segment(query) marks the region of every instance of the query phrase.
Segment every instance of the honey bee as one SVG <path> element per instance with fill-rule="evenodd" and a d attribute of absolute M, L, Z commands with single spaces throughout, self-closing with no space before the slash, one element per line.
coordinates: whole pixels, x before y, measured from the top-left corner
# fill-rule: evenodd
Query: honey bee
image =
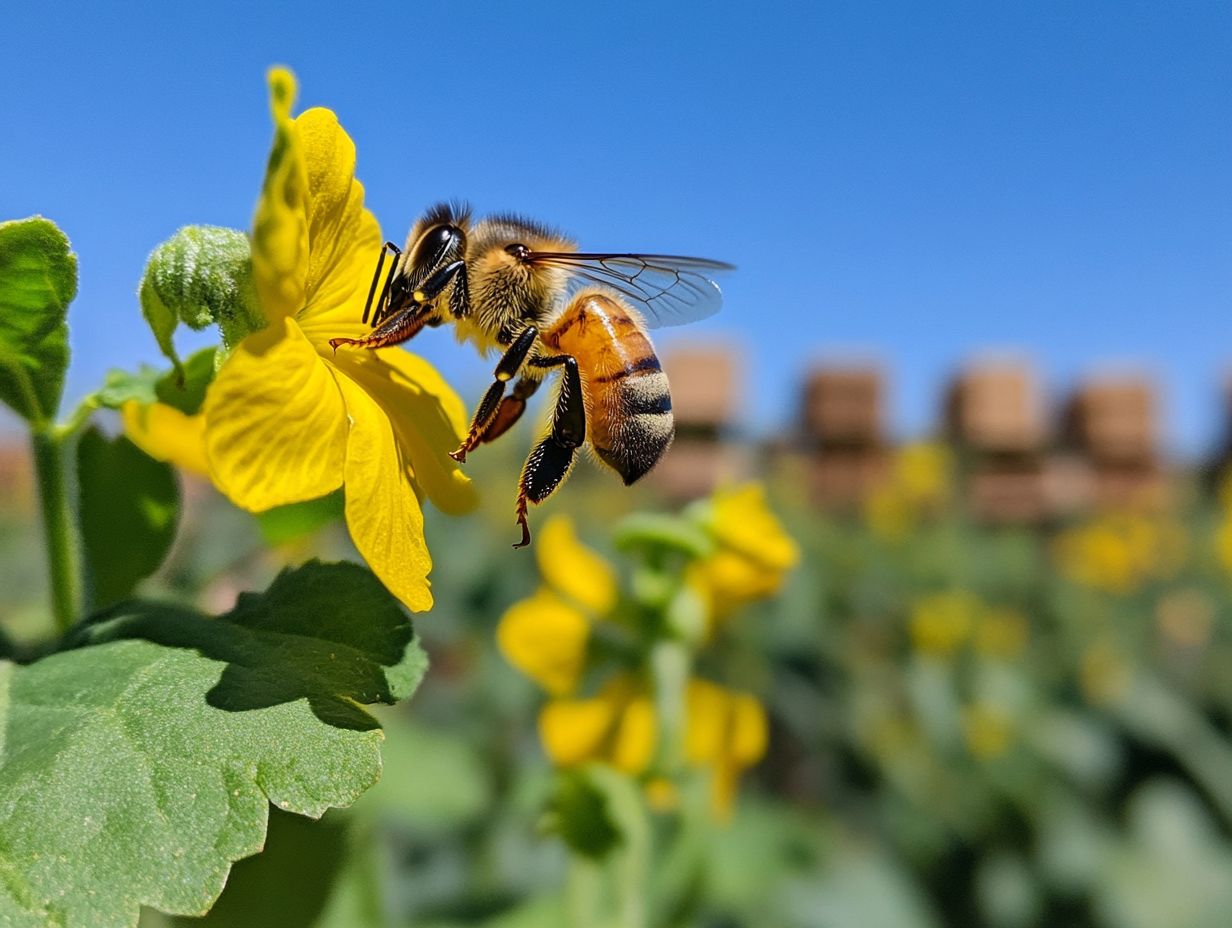
<path fill-rule="evenodd" d="M 597 459 L 631 485 L 659 462 L 675 435 L 669 385 L 645 328 L 695 321 L 719 311 L 722 293 L 709 274 L 733 269 L 729 264 L 697 258 L 658 255 L 578 252 L 576 243 L 537 222 L 506 214 L 473 221 L 466 206 L 438 203 L 413 226 L 404 251 L 388 241 L 381 250 L 361 320 L 373 330 L 362 338 L 331 338 L 330 346 L 374 349 L 406 341 L 427 327 L 453 322 L 460 340 L 474 344 L 483 352 L 501 351 L 493 382 L 478 405 L 465 440 L 450 455 L 460 463 L 479 445 L 502 436 L 523 414 L 527 401 L 550 371 L 560 369 L 561 377 L 550 428 L 529 454 L 519 480 L 516 513 L 522 536 L 514 548 L 529 545 L 528 503 L 541 504 L 566 480 L 579 449 L 587 442 Z M 382 270 L 390 253 L 393 257 L 382 282 Z"/>

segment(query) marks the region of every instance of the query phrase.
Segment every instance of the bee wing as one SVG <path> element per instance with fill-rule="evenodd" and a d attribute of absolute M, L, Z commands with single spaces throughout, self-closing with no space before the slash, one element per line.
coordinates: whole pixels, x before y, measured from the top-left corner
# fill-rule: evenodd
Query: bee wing
<path fill-rule="evenodd" d="M 680 325 L 705 318 L 718 312 L 722 301 L 721 290 L 709 275 L 734 269 L 733 265 L 706 259 L 680 256 L 621 253 L 531 252 L 526 259 L 529 263 L 566 269 L 576 278 L 613 289 L 639 304 L 651 328 Z"/>

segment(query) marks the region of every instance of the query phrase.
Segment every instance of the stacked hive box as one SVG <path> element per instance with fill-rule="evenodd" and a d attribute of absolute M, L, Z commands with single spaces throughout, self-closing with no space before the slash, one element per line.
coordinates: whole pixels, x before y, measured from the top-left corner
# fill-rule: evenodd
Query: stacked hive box
<path fill-rule="evenodd" d="M 946 427 L 950 439 L 962 453 L 967 472 L 967 495 L 971 511 L 977 518 L 991 522 L 1035 523 L 1046 515 L 1043 450 L 1045 435 L 1043 400 L 1031 368 L 1021 362 L 984 362 L 970 367 L 953 382 L 946 400 Z"/>
<path fill-rule="evenodd" d="M 653 484 L 672 498 L 683 500 L 704 496 L 720 483 L 739 479 L 747 473 L 747 454 L 730 440 L 739 393 L 739 359 L 736 351 L 726 346 L 690 346 L 675 349 L 661 354 L 663 368 L 669 379 L 676 426 L 676 438 L 670 450 L 652 474 Z"/>
<path fill-rule="evenodd" d="M 1090 464 L 1094 501 L 1099 506 L 1158 505 L 1165 502 L 1166 490 L 1158 449 L 1157 400 L 1155 386 L 1145 378 L 1116 378 L 1091 381 L 1076 392 L 1066 408 L 1065 425 L 1067 443 Z"/>
<path fill-rule="evenodd" d="M 829 366 L 816 369 L 807 379 L 804 393 L 803 426 L 806 443 L 813 456 L 812 485 L 816 501 L 829 508 L 846 509 L 857 505 L 883 476 L 887 467 L 883 435 L 883 378 L 879 369 L 869 366 Z"/>

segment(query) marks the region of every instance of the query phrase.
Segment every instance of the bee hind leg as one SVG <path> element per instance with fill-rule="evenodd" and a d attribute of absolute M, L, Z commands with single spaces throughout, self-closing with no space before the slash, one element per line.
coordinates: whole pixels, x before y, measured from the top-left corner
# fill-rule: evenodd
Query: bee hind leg
<path fill-rule="evenodd" d="M 527 459 L 520 478 L 517 505 L 517 522 L 522 530 L 522 540 L 513 547 L 524 547 L 530 543 L 530 533 L 527 518 L 528 503 L 539 504 L 549 497 L 566 479 L 574 462 L 577 450 L 585 440 L 586 422 L 584 402 L 577 362 L 572 356 L 563 355 L 547 358 L 536 359 L 530 363 L 537 367 L 564 366 L 564 372 L 549 434 L 536 445 Z"/>
<path fill-rule="evenodd" d="M 460 463 L 464 462 L 468 453 L 484 440 L 485 432 L 495 420 L 505 398 L 504 393 L 507 382 L 519 373 L 531 350 L 538 335 L 537 327 L 528 326 L 513 342 L 499 361 L 494 372 L 495 380 L 483 397 L 475 413 L 467 435 L 462 444 L 449 455 Z"/>

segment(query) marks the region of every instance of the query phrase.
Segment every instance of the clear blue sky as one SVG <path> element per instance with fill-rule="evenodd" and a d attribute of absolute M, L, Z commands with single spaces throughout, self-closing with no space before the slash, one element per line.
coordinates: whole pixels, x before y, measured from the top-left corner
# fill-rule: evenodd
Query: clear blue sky
<path fill-rule="evenodd" d="M 356 141 L 369 202 L 390 237 L 400 240 L 417 211 L 439 197 L 464 196 L 481 210 L 517 210 L 543 217 L 577 235 L 585 247 L 694 253 L 735 261 L 724 312 L 687 334 L 737 340 L 751 348 L 747 420 L 764 431 L 788 421 L 798 379 L 812 359 L 853 351 L 881 359 L 894 374 L 894 424 L 906 434 L 929 426 L 943 382 L 957 363 L 982 347 L 1018 348 L 1035 359 L 1058 391 L 1085 371 L 1110 364 L 1153 372 L 1165 385 L 1171 442 L 1198 451 L 1219 431 L 1218 389 L 1232 349 L 1232 4 L 1115 2 L 541 4 L 523 3 L 291 4 L 234 3 L 10 5 L 0 37 L 0 217 L 45 214 L 63 225 L 81 256 L 81 289 L 73 311 L 73 398 L 95 386 L 105 369 L 157 358 L 132 296 L 147 252 L 182 224 L 211 223 L 247 228 L 270 138 L 263 74 L 269 63 L 288 63 L 301 78 L 301 104 L 333 107 Z M 415 345 L 477 399 L 486 367 L 441 333 L 426 333 Z"/>

